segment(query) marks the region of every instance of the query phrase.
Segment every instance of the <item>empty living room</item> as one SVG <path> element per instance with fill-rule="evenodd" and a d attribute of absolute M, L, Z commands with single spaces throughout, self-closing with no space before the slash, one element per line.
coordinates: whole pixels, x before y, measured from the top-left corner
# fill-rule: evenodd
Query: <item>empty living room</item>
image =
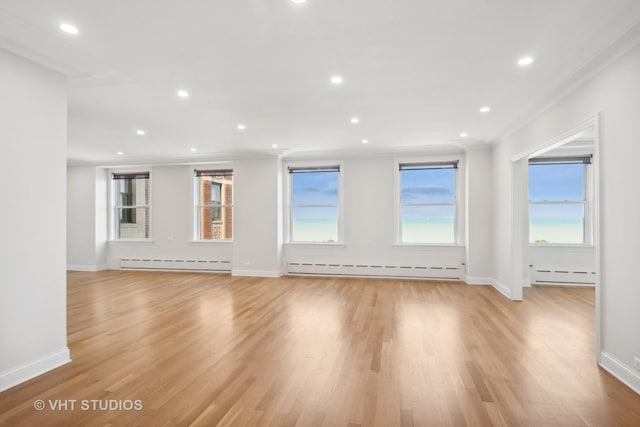
<path fill-rule="evenodd" d="M 636 0 L 400 0 L 305 0 L 161 1 L 0 0 L 0 184 L 3 196 L 0 272 L 0 426 L 312 426 L 316 427 L 473 426 L 640 426 L 640 286 L 635 270 L 640 259 L 640 193 L 636 188 L 640 175 L 640 2 Z"/>

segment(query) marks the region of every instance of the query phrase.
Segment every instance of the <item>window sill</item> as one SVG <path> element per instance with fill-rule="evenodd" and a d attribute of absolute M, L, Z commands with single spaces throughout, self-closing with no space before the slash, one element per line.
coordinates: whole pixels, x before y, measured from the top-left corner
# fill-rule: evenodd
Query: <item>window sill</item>
<path fill-rule="evenodd" d="M 106 242 L 110 245 L 129 244 L 154 244 L 154 241 L 150 239 L 121 239 L 117 240 L 109 240 Z"/>
<path fill-rule="evenodd" d="M 341 247 L 345 247 L 347 243 L 343 242 L 285 242 L 284 245 L 287 246 L 326 246 Z"/>
<path fill-rule="evenodd" d="M 408 248 L 464 248 L 464 245 L 456 244 L 436 243 L 430 244 L 432 243 L 395 243 L 391 246 L 395 247 Z"/>
<path fill-rule="evenodd" d="M 594 245 L 586 244 L 571 244 L 551 243 L 529 243 L 529 247 L 534 248 L 563 248 L 586 249 L 592 249 L 596 247 Z"/>
<path fill-rule="evenodd" d="M 191 240 L 190 239 L 189 244 L 200 245 L 228 245 L 233 244 L 233 240 Z"/>

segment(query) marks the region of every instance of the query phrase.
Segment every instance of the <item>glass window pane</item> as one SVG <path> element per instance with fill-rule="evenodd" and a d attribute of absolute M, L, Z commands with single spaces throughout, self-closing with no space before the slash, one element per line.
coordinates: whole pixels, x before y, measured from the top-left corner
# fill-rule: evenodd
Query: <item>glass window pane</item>
<path fill-rule="evenodd" d="M 530 217 L 529 238 L 531 243 L 551 243 L 580 244 L 584 243 L 584 205 L 580 204 L 567 204 L 537 205 L 530 205 L 529 213 Z"/>
<path fill-rule="evenodd" d="M 225 205 L 233 205 L 233 176 L 203 176 L 196 178 L 198 183 L 198 205 L 208 206 L 220 204 Z"/>
<path fill-rule="evenodd" d="M 402 243 L 440 243 L 451 244 L 455 243 L 455 210 L 454 206 L 403 206 L 401 209 L 401 229 Z"/>
<path fill-rule="evenodd" d="M 301 242 L 338 242 L 338 207 L 323 207 L 319 208 L 311 207 L 295 207 L 292 213 L 292 233 L 291 240 Z"/>
<path fill-rule="evenodd" d="M 117 234 L 116 238 L 121 239 L 144 239 L 149 238 L 150 221 L 149 214 L 149 208 L 118 208 L 118 224 L 116 232 Z"/>
<path fill-rule="evenodd" d="M 579 201 L 585 199 L 584 188 L 584 178 L 585 166 L 582 164 L 562 164 L 556 165 L 541 164 L 537 165 L 529 165 L 529 200 L 534 201 Z"/>
<path fill-rule="evenodd" d="M 401 204 L 414 203 L 453 203 L 455 199 L 454 185 L 455 181 L 455 169 L 427 169 L 423 170 L 406 170 L 400 171 L 401 185 Z"/>
<path fill-rule="evenodd" d="M 291 173 L 292 199 L 294 205 L 306 205 L 310 204 L 319 205 L 338 205 L 339 172 L 306 172 L 302 173 Z"/>
<path fill-rule="evenodd" d="M 118 193 L 118 199 L 117 197 L 118 206 L 141 206 L 149 204 L 149 179 L 118 179 L 120 180 L 115 180 Z"/>
<path fill-rule="evenodd" d="M 212 208 L 199 208 L 198 212 L 199 240 L 232 240 L 233 236 L 233 222 L 232 207 L 214 207 Z"/>

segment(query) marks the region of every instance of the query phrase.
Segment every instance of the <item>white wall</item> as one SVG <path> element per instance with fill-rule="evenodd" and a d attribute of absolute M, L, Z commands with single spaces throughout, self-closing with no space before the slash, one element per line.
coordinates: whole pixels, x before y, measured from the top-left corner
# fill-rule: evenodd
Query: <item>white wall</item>
<path fill-rule="evenodd" d="M 157 257 L 170 259 L 179 258 L 223 260 L 232 260 L 232 244 L 221 242 L 193 242 L 193 176 L 194 166 L 157 166 L 145 168 L 137 167 L 135 171 L 149 170 L 151 179 L 151 242 L 109 242 L 107 250 L 108 266 L 112 269 L 119 269 L 119 258 L 124 257 Z M 108 180 L 106 176 L 101 176 L 102 183 L 95 184 L 106 191 Z M 88 209 L 87 203 L 83 203 L 84 209 Z M 236 184 L 234 190 L 234 197 L 236 197 Z"/>
<path fill-rule="evenodd" d="M 640 129 L 640 47 L 636 47 L 566 97 L 561 100 L 516 133 L 502 140 L 494 150 L 495 213 L 497 224 L 510 224 L 511 188 L 511 156 L 536 147 L 562 134 L 596 113 L 600 113 L 600 266 L 602 324 L 601 328 L 602 364 L 636 389 L 640 391 L 640 373 L 632 368 L 634 356 L 640 356 L 640 311 L 638 307 L 640 300 L 640 288 L 637 284 L 637 264 L 640 253 L 640 223 L 637 218 L 640 207 L 640 194 L 635 187 L 640 180 L 640 169 L 637 164 L 640 157 L 640 146 L 637 142 Z M 495 255 L 498 280 L 504 280 L 509 288 L 514 289 L 519 285 L 513 280 L 509 281 L 511 260 L 509 230 L 499 226 L 496 230 L 496 246 Z"/>
<path fill-rule="evenodd" d="M 245 159 L 234 161 L 234 196 L 235 200 L 233 258 L 232 256 L 233 275 L 264 276 L 281 276 L 281 247 L 282 235 L 281 220 L 282 216 L 281 199 L 282 190 L 281 181 L 281 166 L 278 157 L 259 159 Z"/>
<path fill-rule="evenodd" d="M 394 212 L 395 185 L 395 170 L 394 157 L 388 157 L 356 158 L 345 158 L 341 174 L 344 180 L 344 245 L 285 244 L 283 257 L 285 262 L 341 263 L 366 264 L 403 264 L 460 266 L 465 260 L 465 246 L 395 246 L 396 240 Z M 486 180 L 490 155 L 478 154 L 474 158 L 474 174 L 478 172 L 480 181 L 489 184 Z M 473 202 L 473 208 L 481 217 L 487 213 L 481 203 L 474 203 L 482 198 L 490 202 L 491 185 L 479 186 L 476 190 L 484 192 Z M 490 229 L 483 225 L 484 231 L 473 235 L 473 242 L 480 246 L 490 240 Z M 487 274 L 490 278 L 490 272 L 486 270 L 478 271 L 479 275 Z M 460 207 L 463 213 L 465 204 L 463 199 Z M 481 256 L 479 250 L 473 254 Z M 464 177 L 464 165 L 461 172 Z M 487 257 L 491 257 L 490 251 Z"/>
<path fill-rule="evenodd" d="M 67 103 L 66 82 L 62 76 L 0 49 L 0 115 L 1 119 L 0 134 L 3 150 L 0 171 L 0 190 L 6 203 L 0 211 L 0 222 L 3 226 L 0 262 L 0 391 L 69 361 L 69 351 L 66 344 L 66 232 L 65 228 L 66 218 L 66 143 Z"/>
<path fill-rule="evenodd" d="M 466 193 L 467 197 L 466 210 L 466 279 L 468 283 L 480 283 L 487 284 L 493 277 L 493 233 L 494 229 L 493 218 L 493 194 L 492 155 L 490 149 L 471 149 L 466 152 Z"/>

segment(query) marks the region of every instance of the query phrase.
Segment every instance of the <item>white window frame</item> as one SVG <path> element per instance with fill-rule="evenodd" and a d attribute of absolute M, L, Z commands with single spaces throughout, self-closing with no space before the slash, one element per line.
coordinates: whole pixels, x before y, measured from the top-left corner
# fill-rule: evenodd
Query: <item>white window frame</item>
<path fill-rule="evenodd" d="M 533 201 L 528 198 L 528 211 L 527 216 L 529 221 L 528 226 L 530 227 L 531 220 L 530 215 L 530 209 L 531 205 L 570 205 L 572 204 L 583 205 L 584 218 L 583 231 L 584 240 L 583 243 L 564 243 L 542 242 L 531 242 L 529 237 L 529 246 L 536 247 L 593 247 L 593 214 L 592 210 L 593 190 L 592 180 L 593 174 L 592 167 L 592 163 L 585 164 L 583 166 L 583 188 L 584 200 L 544 201 Z M 568 157 L 588 157 L 586 156 L 565 156 Z M 529 193 L 527 188 L 527 199 Z"/>
<path fill-rule="evenodd" d="M 464 201 L 465 197 L 465 161 L 464 156 L 458 155 L 452 155 L 450 156 L 437 156 L 402 158 L 394 159 L 394 233 L 395 239 L 394 246 L 402 246 L 407 247 L 416 246 L 420 247 L 424 246 L 429 247 L 455 247 L 464 245 L 465 237 Z M 419 163 L 440 163 L 443 162 L 457 162 L 458 164 L 454 174 L 454 243 L 432 243 L 428 242 L 420 243 L 404 243 L 402 240 L 402 226 L 401 181 L 400 166 L 404 164 Z M 420 205 L 446 205 L 451 206 L 451 204 L 439 203 Z"/>
<path fill-rule="evenodd" d="M 136 168 L 134 169 L 111 169 L 107 170 L 108 174 L 108 196 L 109 206 L 108 223 L 109 221 L 108 233 L 110 242 L 152 242 L 153 224 L 152 194 L 153 182 L 152 184 L 153 174 L 151 168 Z M 145 205 L 125 206 L 118 206 L 118 200 L 119 192 L 115 190 L 116 180 L 112 178 L 114 174 L 134 174 L 137 173 L 149 173 L 148 197 L 149 203 Z M 118 210 L 124 208 L 148 208 L 149 212 L 149 236 L 146 238 L 123 238 L 117 237 L 117 232 Z"/>
<path fill-rule="evenodd" d="M 344 232 L 344 161 L 323 161 L 304 161 L 286 162 L 283 166 L 283 172 L 286 176 L 285 180 L 285 195 L 284 199 L 285 203 L 284 211 L 285 227 L 285 243 L 293 245 L 321 245 L 336 246 L 345 245 Z M 294 174 L 289 173 L 289 168 L 313 168 L 334 167 L 339 166 L 338 179 L 338 238 L 336 242 L 313 241 L 292 241 L 293 216 L 292 191 L 292 175 Z M 326 207 L 329 205 L 316 205 L 319 207 Z M 310 205 L 304 205 L 310 207 Z"/>
<path fill-rule="evenodd" d="M 201 205 L 199 202 L 199 177 L 195 175 L 197 171 L 210 170 L 218 170 L 222 171 L 231 170 L 234 177 L 232 189 L 232 204 L 223 204 L 214 206 L 220 208 L 222 213 L 222 208 L 231 208 L 232 218 L 236 217 L 234 205 L 235 201 L 235 172 L 232 164 L 224 163 L 226 164 L 219 164 L 191 167 L 192 191 L 191 195 L 192 203 L 192 215 L 191 238 L 190 243 L 207 244 L 228 244 L 233 243 L 233 239 L 200 239 L 200 232 L 199 209 L 208 207 L 212 207 L 215 205 Z M 235 236 L 235 219 L 233 225 L 232 236 Z"/>

